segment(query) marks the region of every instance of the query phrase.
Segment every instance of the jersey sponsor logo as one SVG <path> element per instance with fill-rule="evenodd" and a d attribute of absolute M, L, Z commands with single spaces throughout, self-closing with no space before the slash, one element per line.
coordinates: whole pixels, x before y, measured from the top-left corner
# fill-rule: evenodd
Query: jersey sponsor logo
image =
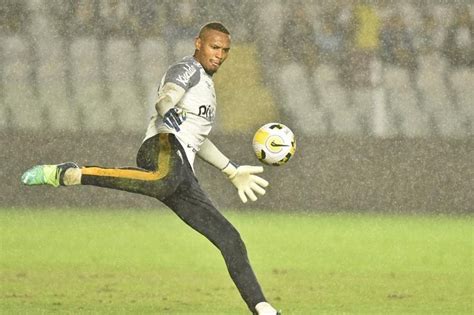
<path fill-rule="evenodd" d="M 200 105 L 199 108 L 198 116 L 203 117 L 207 120 L 209 121 L 213 121 L 215 116 L 215 109 L 210 105 Z"/>
<path fill-rule="evenodd" d="M 188 84 L 190 79 L 192 76 L 197 70 L 196 68 L 191 65 L 189 65 L 185 64 L 184 67 L 186 68 L 185 72 L 177 77 L 176 80 L 184 85 L 186 85 Z"/>

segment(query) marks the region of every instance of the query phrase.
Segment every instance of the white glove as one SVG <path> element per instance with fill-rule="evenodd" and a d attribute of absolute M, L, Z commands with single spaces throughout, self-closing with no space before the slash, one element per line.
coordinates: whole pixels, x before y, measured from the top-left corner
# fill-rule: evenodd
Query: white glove
<path fill-rule="evenodd" d="M 247 197 L 251 199 L 252 201 L 256 201 L 257 199 L 255 192 L 261 195 L 265 195 L 265 189 L 262 187 L 267 187 L 269 183 L 264 179 L 258 176 L 254 175 L 255 174 L 263 172 L 263 167 L 259 166 L 251 166 L 245 165 L 241 166 L 237 166 L 230 161 L 227 166 L 222 170 L 228 177 L 237 189 L 240 198 L 243 203 L 245 203 L 248 201 Z"/>

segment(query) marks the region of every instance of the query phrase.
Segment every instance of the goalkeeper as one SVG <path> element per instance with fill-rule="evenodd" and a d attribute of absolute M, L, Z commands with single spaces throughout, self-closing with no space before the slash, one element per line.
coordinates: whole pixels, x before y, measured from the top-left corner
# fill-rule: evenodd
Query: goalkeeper
<path fill-rule="evenodd" d="M 212 77 L 228 56 L 230 48 L 230 34 L 222 24 L 214 22 L 203 26 L 195 40 L 195 51 L 193 56 L 186 57 L 169 68 L 162 79 L 158 91 L 155 105 L 156 113 L 151 119 L 145 138 L 137 154 L 137 168 L 128 168 L 80 167 L 72 162 L 55 165 L 38 165 L 25 172 L 22 177 L 22 182 L 27 185 L 50 185 L 54 186 L 89 185 L 109 188 L 142 194 L 156 198 L 173 210 L 183 221 L 208 239 L 221 251 L 231 277 L 251 312 L 260 315 L 274 315 L 278 312 L 267 302 L 249 262 L 245 246 L 238 232 L 228 220 L 216 209 L 198 183 L 193 170 L 195 155 L 222 171 L 236 187 L 240 198 L 244 202 L 257 200 L 256 194 L 263 195 L 268 182 L 255 174 L 263 172 L 263 168 L 254 166 L 239 166 L 231 161 L 208 139 L 215 117 L 216 99 Z"/>

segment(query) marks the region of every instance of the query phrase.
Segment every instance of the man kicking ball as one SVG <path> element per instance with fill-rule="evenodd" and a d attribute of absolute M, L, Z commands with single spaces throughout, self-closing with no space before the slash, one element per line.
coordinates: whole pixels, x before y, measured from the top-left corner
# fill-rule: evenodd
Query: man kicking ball
<path fill-rule="evenodd" d="M 195 40 L 195 51 L 193 56 L 189 56 L 170 66 L 162 79 L 159 87 L 155 106 L 156 114 L 152 117 L 143 142 L 137 154 L 137 167 L 115 168 L 79 166 L 75 163 L 69 162 L 56 165 L 38 165 L 25 172 L 22 177 L 22 182 L 26 185 L 48 185 L 55 186 L 90 185 L 132 192 L 156 198 L 173 210 L 183 221 L 208 239 L 221 251 L 231 277 L 251 312 L 260 315 L 274 315 L 279 314 L 267 301 L 251 267 L 245 246 L 237 230 L 214 206 L 200 186 L 195 176 L 193 166 L 196 155 L 222 171 L 236 187 L 242 202 L 258 200 L 256 194 L 263 195 L 269 182 L 254 174 L 263 172 L 263 167 L 239 165 L 229 160 L 208 138 L 214 122 L 216 107 L 216 99 L 212 77 L 226 59 L 230 50 L 230 33 L 221 23 L 213 22 L 203 26 Z"/>

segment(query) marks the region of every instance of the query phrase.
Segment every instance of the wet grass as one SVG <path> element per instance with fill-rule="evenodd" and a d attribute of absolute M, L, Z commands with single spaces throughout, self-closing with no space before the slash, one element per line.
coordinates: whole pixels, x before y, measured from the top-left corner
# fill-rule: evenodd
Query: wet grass
<path fill-rule="evenodd" d="M 117 210 L 19 210 L 0 210 L 0 310 L 6 314 L 234 314 L 248 314 L 247 310 L 229 277 L 219 252 L 202 237 L 190 229 L 169 211 Z M 474 287 L 473 270 L 473 217 L 379 215 L 373 214 L 319 214 L 250 212 L 226 212 L 227 216 L 237 227 L 246 243 L 252 263 L 269 300 L 286 314 L 470 314 L 473 310 Z"/>

